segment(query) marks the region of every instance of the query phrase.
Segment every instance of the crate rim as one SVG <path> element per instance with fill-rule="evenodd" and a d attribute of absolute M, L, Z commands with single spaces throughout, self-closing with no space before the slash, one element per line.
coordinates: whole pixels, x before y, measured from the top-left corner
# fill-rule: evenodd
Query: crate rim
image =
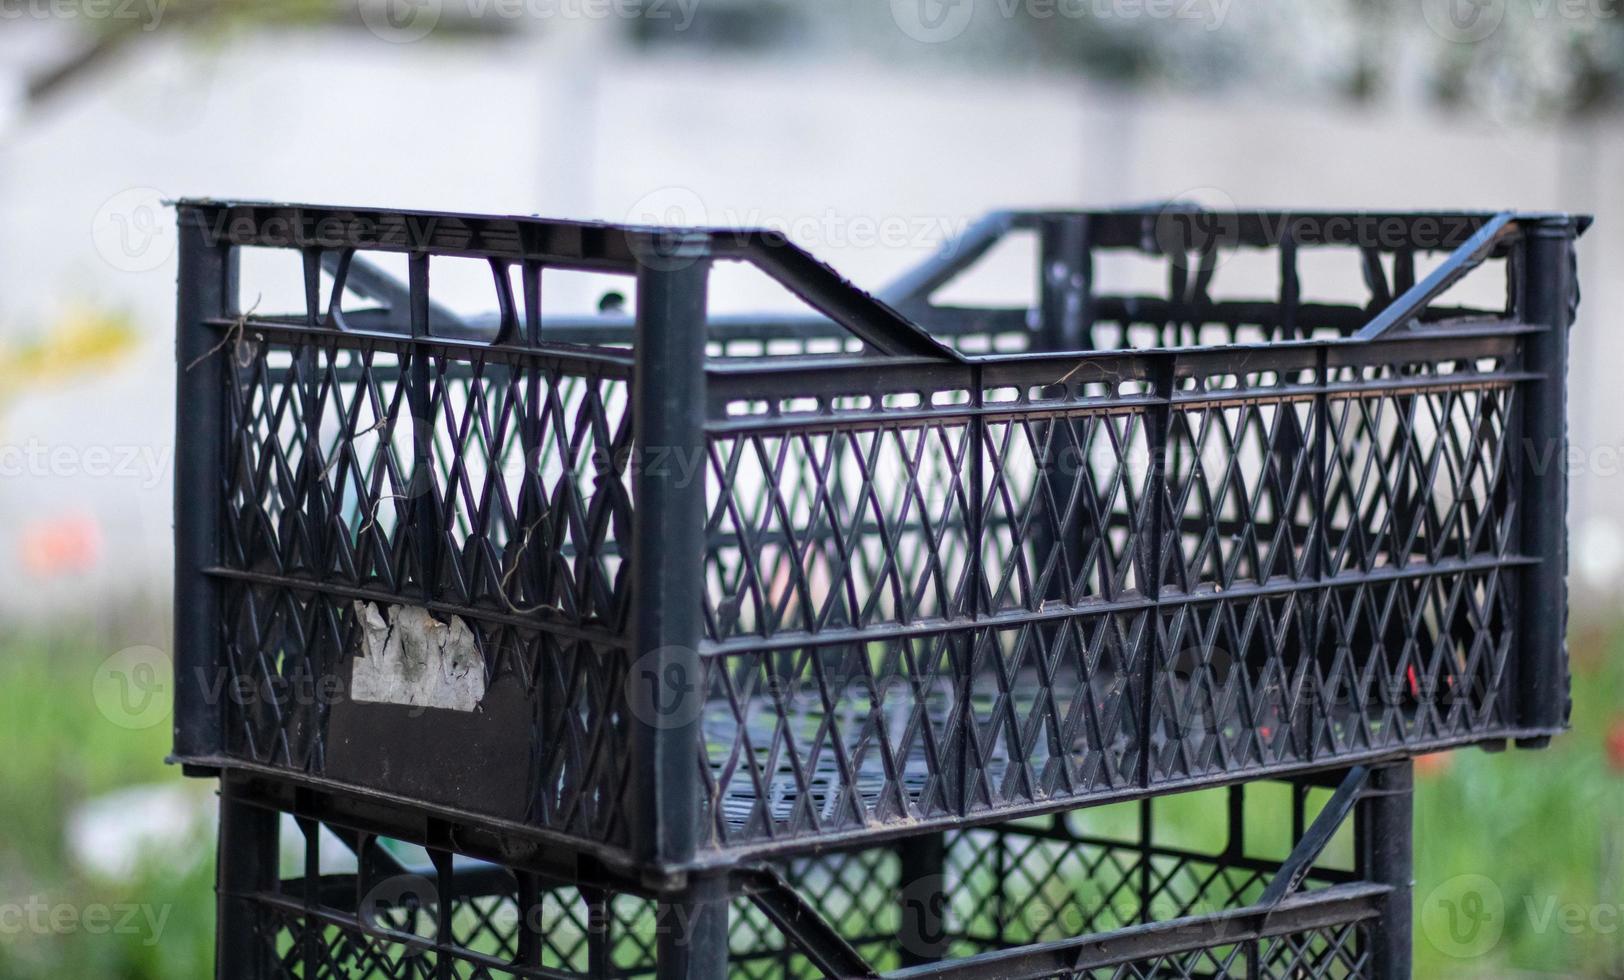
<path fill-rule="evenodd" d="M 1458 219 L 1486 221 L 1504 213 L 1520 224 L 1570 224 L 1581 235 L 1594 223 L 1594 214 L 1576 211 L 1503 208 L 1428 209 L 1241 207 L 1219 209 L 1187 206 L 1172 200 L 1114 207 L 1000 208 L 984 212 L 983 221 L 999 220 L 1023 222 L 1043 217 L 1107 217 L 1130 218 L 1163 215 L 1218 215 L 1251 216 L 1279 220 L 1298 218 L 1317 220 L 1350 218 L 1373 219 Z M 306 211 L 372 217 L 393 216 L 485 221 L 509 221 L 522 224 L 616 232 L 697 234 L 706 237 L 755 233 L 774 235 L 782 234 L 763 225 L 715 225 L 681 226 L 546 216 L 538 213 L 468 211 L 330 204 L 307 201 L 277 201 L 230 197 L 190 196 L 164 199 L 163 204 L 181 210 L 251 208 L 293 212 Z"/>

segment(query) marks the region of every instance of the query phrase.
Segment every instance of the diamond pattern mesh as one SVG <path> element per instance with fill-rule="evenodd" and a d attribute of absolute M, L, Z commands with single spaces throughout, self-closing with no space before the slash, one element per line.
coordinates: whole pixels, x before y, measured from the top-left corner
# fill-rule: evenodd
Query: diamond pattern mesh
<path fill-rule="evenodd" d="M 624 625 L 626 599 L 620 543 L 628 535 L 632 502 L 624 468 L 631 436 L 624 375 L 567 370 L 539 359 L 510 364 L 491 354 L 418 353 L 385 340 L 242 341 L 232 357 L 225 554 L 232 568 L 503 612 L 533 615 L 614 636 Z"/>
<path fill-rule="evenodd" d="M 231 419 L 225 550 L 227 568 L 240 574 L 225 583 L 225 690 L 244 693 L 226 698 L 228 752 L 247 761 L 321 775 L 334 767 L 328 744 L 334 709 L 345 701 L 351 659 L 363 648 L 357 598 L 383 606 L 427 601 L 443 621 L 455 616 L 467 623 L 486 673 L 484 690 L 510 688 L 521 705 L 506 714 L 502 742 L 517 740 L 524 800 L 506 815 L 592 839 L 623 841 L 626 734 L 621 695 L 627 660 L 622 646 L 628 599 L 620 541 L 629 535 L 631 499 L 624 466 L 630 437 L 625 378 L 608 369 L 574 372 L 537 358 L 515 364 L 494 353 L 415 355 L 387 340 L 309 342 L 263 339 L 240 342 L 232 354 Z M 448 800 L 473 811 L 489 810 L 491 803 L 474 793 Z"/>
<path fill-rule="evenodd" d="M 1368 980 L 1377 976 L 1370 968 L 1368 951 L 1370 926 L 1362 922 L 1268 938 L 1255 943 L 1244 943 L 1159 956 L 1113 966 L 1090 969 L 1070 974 L 1068 980 L 1232 980 L 1295 980 L 1299 978 L 1327 978 L 1331 980 Z"/>
<path fill-rule="evenodd" d="M 1517 581 L 1508 433 L 1517 391 L 1500 356 L 1364 363 L 1356 352 L 1281 354 L 1253 372 L 1180 363 L 1165 381 L 1139 360 L 1036 385 L 1032 366 L 985 370 L 981 415 L 967 423 L 887 417 L 889 395 L 855 406 L 834 398 L 802 416 L 781 414 L 712 438 L 705 765 L 712 843 L 722 847 L 1042 803 L 1400 748 L 1417 751 L 1510 729 L 1507 682 Z M 902 409 L 953 402 L 945 390 L 917 393 Z"/>
<path fill-rule="evenodd" d="M 714 440 L 710 448 L 711 546 L 707 554 L 706 626 L 712 639 L 859 628 L 880 623 L 953 618 L 965 609 L 965 573 L 970 563 L 966 515 L 970 506 L 960 471 L 972 449 L 966 425 L 807 433 Z"/>
<path fill-rule="evenodd" d="M 1097 820 L 1086 813 L 1042 818 L 946 834 L 940 871 L 908 867 L 900 851 L 883 847 L 781 861 L 783 876 L 826 923 L 878 970 L 887 971 L 939 955 L 949 960 L 1160 923 L 1181 923 L 1161 955 L 1067 974 L 1075 978 L 1202 977 L 1371 978 L 1368 923 L 1356 921 L 1253 939 L 1217 941 L 1213 917 L 1256 904 L 1277 869 L 1277 860 L 1252 856 L 1231 810 L 1228 846 L 1200 847 L 1166 834 L 1148 803 Z M 653 976 L 659 932 L 682 926 L 679 914 L 634 895 L 540 885 L 527 900 L 514 873 L 458 858 L 444 865 L 478 877 L 438 877 L 434 867 L 389 878 L 329 872 L 313 894 L 299 878 L 251 899 L 272 976 L 358 979 L 449 976 L 474 978 Z M 731 977 L 823 977 L 824 973 L 751 900 L 732 899 L 728 935 Z M 1329 861 L 1312 869 L 1299 889 L 1310 897 L 1333 885 L 1358 879 Z M 921 901 L 939 909 L 942 946 L 926 948 L 915 927 Z M 327 845 L 312 823 L 305 835 L 305 866 L 316 866 L 307 848 Z M 444 911 L 436 883 L 449 881 L 454 898 Z M 1294 794 L 1297 822 L 1304 820 L 1307 797 Z"/>

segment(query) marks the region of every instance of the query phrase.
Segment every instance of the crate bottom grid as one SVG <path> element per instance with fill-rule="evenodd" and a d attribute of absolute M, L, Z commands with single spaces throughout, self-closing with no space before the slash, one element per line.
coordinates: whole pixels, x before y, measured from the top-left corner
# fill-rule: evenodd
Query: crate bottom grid
<path fill-rule="evenodd" d="M 845 976 L 1143 978 L 1386 978 L 1382 929 L 1398 893 L 1371 859 L 1371 810 L 1408 794 L 1372 790 L 1371 770 L 1358 769 L 1288 782 L 1261 782 L 912 837 L 878 846 L 784 859 L 719 875 L 708 890 L 658 896 L 624 881 L 558 874 L 472 858 L 432 827 L 419 843 L 369 834 L 337 795 L 323 803 L 322 818 L 290 815 L 237 779 L 225 781 L 226 835 L 239 846 L 222 864 L 222 927 L 242 929 L 240 943 L 221 942 L 222 975 L 288 980 L 431 978 L 585 980 L 674 976 L 660 962 L 670 944 L 726 943 L 725 977 L 742 978 Z M 726 935 L 697 923 L 699 907 L 726 908 Z M 244 878 L 244 852 L 261 857 Z"/>

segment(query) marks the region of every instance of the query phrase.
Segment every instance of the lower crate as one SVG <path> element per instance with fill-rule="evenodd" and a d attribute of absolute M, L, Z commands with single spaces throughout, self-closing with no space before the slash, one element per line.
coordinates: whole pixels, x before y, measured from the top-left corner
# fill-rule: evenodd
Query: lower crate
<path fill-rule="evenodd" d="M 769 864 L 721 869 L 678 894 L 654 894 L 606 869 L 578 863 L 570 876 L 556 860 L 491 861 L 487 846 L 466 847 L 430 822 L 415 841 L 395 827 L 366 829 L 365 813 L 342 799 L 301 791 L 291 802 L 249 782 L 226 781 L 222 829 L 220 976 L 260 978 L 453 978 L 818 977 L 822 976 L 1152 978 L 1387 978 L 1408 976 L 1408 764 L 1287 783 L 1257 783 L 919 836 L 864 849 L 781 858 Z"/>

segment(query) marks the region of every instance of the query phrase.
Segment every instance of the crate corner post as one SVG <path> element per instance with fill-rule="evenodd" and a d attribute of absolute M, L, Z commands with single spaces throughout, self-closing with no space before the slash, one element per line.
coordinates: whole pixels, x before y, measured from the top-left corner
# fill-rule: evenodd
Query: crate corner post
<path fill-rule="evenodd" d="M 663 980 L 718 980 L 727 973 L 728 898 L 689 872 L 701 839 L 698 761 L 706 677 L 698 650 L 702 633 L 705 532 L 706 317 L 710 258 L 705 235 L 661 234 L 634 237 L 633 253 L 639 256 L 632 403 L 634 440 L 631 649 L 627 685 L 646 685 L 646 692 L 628 689 L 629 701 L 646 709 L 631 711 L 632 812 L 628 814 L 634 852 L 659 895 L 662 917 L 657 939 L 658 976 Z"/>

